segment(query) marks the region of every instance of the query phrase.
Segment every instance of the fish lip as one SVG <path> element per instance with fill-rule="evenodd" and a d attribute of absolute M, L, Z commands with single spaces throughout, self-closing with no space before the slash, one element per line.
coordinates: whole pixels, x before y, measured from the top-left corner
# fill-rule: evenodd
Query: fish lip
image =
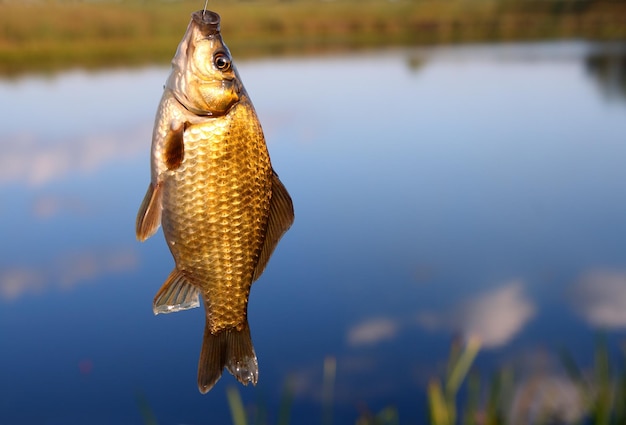
<path fill-rule="evenodd" d="M 198 10 L 192 14 L 192 19 L 195 24 L 199 27 L 203 34 L 207 35 L 214 35 L 220 33 L 220 15 L 212 11 L 208 10 Z"/>

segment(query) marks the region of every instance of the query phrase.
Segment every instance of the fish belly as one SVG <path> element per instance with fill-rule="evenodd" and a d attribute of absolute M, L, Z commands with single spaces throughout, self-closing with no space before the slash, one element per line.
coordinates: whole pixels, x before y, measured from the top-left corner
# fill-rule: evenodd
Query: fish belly
<path fill-rule="evenodd" d="M 253 275 L 265 237 L 271 193 L 271 166 L 262 131 L 254 110 L 244 103 L 236 106 L 226 115 L 218 118 L 207 118 L 206 122 L 190 125 L 184 131 L 184 157 L 179 169 L 167 171 L 163 181 L 162 220 L 163 231 L 179 271 L 183 273 L 191 283 L 199 289 L 205 303 L 208 330 L 214 334 L 224 329 L 241 328 L 245 323 L 248 298 Z"/>

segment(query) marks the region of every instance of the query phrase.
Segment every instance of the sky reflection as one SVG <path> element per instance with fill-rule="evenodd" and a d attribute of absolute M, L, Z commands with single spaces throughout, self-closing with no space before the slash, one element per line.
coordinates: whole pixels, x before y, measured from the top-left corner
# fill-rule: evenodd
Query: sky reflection
<path fill-rule="evenodd" d="M 511 281 L 487 293 L 478 296 L 448 310 L 440 313 L 433 313 L 423 312 L 418 315 L 418 323 L 428 329 L 435 330 L 443 328 L 462 334 L 467 339 L 477 339 L 484 348 L 493 348 L 505 345 L 518 333 L 522 330 L 525 324 L 534 316 L 535 306 L 524 293 L 524 283 L 520 281 Z"/>
<path fill-rule="evenodd" d="M 151 136 L 154 109 L 145 108 L 148 103 L 156 104 L 160 96 L 158 90 L 149 89 L 162 86 L 167 71 L 162 69 L 146 69 L 139 72 L 115 71 L 88 73 L 80 71 L 69 72 L 50 77 L 26 77 L 15 80 L 0 81 L 0 97 L 11 105 L 11 115 L 2 119 L 2 139 L 4 152 L 0 159 L 0 184 L 13 183 L 40 185 L 59 179 L 93 173 L 103 165 L 130 158 L 136 158 L 145 152 L 146 142 Z M 137 78 L 140 74 L 143 84 L 137 84 Z"/>
<path fill-rule="evenodd" d="M 337 359 L 336 423 L 351 423 L 362 404 L 373 410 L 392 404 L 398 406 L 404 423 L 422 423 L 421 392 L 429 378 L 440 370 L 454 336 L 479 337 L 487 349 L 479 358 L 488 370 L 504 363 L 523 362 L 530 351 L 567 346 L 589 361 L 595 327 L 606 329 L 612 342 L 624 339 L 626 300 L 626 185 L 626 95 L 613 89 L 615 45 L 559 43 L 384 51 L 353 55 L 295 59 L 271 58 L 237 64 L 263 124 L 275 168 L 294 199 L 296 221 L 279 246 L 261 280 L 252 287 L 249 318 L 260 367 L 259 387 L 241 389 L 246 404 L 265 396 L 268 411 L 277 411 L 283 383 L 291 378 L 297 396 L 294 409 L 301 425 L 319 423 L 323 362 L 328 355 Z M 0 97 L 13 112 L 0 115 L 0 216 L 5 244 L 0 261 L 0 330 L 4 349 L 0 355 L 0 423 L 86 423 L 95 414 L 105 423 L 138 423 L 141 419 L 134 397 L 139 390 L 151 404 L 160 423 L 229 423 L 224 390 L 235 381 L 226 375 L 206 397 L 198 394 L 195 381 L 203 318 L 200 309 L 154 318 L 150 302 L 174 265 L 161 234 L 140 245 L 133 236 L 135 215 L 148 183 L 150 133 L 167 68 L 90 73 L 76 71 L 53 76 L 0 81 Z M 43 398 L 34 382 L 57 382 L 55 391 Z"/>
<path fill-rule="evenodd" d="M 582 276 L 574 287 L 574 301 L 580 314 L 594 327 L 609 329 L 626 329 L 626 271 L 603 270 L 599 269 L 587 272 Z"/>
<path fill-rule="evenodd" d="M 43 294 L 53 286 L 60 290 L 67 290 L 78 284 L 82 283 L 112 274 L 125 272 L 136 267 L 138 259 L 133 249 L 126 248 L 110 252 L 83 252 L 64 255 L 52 260 L 50 265 L 21 266 L 0 270 L 0 300 L 10 301 L 22 296 Z"/>
<path fill-rule="evenodd" d="M 35 186 L 43 185 L 52 181 L 70 177 L 78 177 L 95 172 L 104 164 L 113 163 L 129 158 L 134 158 L 140 153 L 145 151 L 145 140 L 150 138 L 151 131 L 148 125 L 119 134 L 85 135 L 69 140 L 62 139 L 50 145 L 48 139 L 36 140 L 25 134 L 10 135 L 6 137 L 13 142 L 0 160 L 0 184 L 13 182 Z"/>

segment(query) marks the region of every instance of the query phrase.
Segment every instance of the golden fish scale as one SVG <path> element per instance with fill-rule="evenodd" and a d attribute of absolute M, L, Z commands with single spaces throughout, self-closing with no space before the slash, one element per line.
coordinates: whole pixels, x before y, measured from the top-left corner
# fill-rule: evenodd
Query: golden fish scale
<path fill-rule="evenodd" d="M 165 173 L 163 199 L 163 230 L 178 268 L 203 293 L 210 331 L 214 334 L 221 330 L 233 327 L 240 329 L 245 320 L 252 277 L 265 236 L 271 190 L 271 165 L 260 126 L 254 110 L 245 98 L 226 115 L 190 126 L 185 130 L 184 143 L 185 150 L 183 162 L 179 168 Z"/>

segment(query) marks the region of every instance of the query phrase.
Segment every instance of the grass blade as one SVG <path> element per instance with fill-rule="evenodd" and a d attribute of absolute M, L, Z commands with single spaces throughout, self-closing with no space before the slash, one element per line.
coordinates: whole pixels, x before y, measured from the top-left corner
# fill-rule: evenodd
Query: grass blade
<path fill-rule="evenodd" d="M 496 371 L 493 377 L 490 385 L 487 405 L 485 411 L 485 425 L 498 425 L 504 423 L 501 413 L 502 395 L 505 389 L 504 386 L 504 373 L 501 371 Z"/>
<path fill-rule="evenodd" d="M 336 358 L 331 356 L 327 356 L 324 361 L 323 382 L 323 412 L 322 425 L 332 425 L 333 405 L 333 393 L 336 375 Z"/>
<path fill-rule="evenodd" d="M 290 379 L 287 380 L 284 387 L 283 393 L 281 397 L 281 401 L 279 411 L 278 421 L 278 425 L 288 425 L 289 423 L 290 416 L 294 393 L 292 387 Z"/>
<path fill-rule="evenodd" d="M 559 352 L 560 361 L 567 375 L 572 382 L 579 390 L 583 401 L 585 411 L 591 408 L 593 395 L 590 387 L 581 370 L 574 360 L 571 354 L 566 349 L 561 349 Z"/>
<path fill-rule="evenodd" d="M 431 380 L 428 387 L 428 395 L 430 419 L 430 425 L 453 425 L 448 412 L 448 407 L 446 404 L 441 385 L 438 380 Z"/>
<path fill-rule="evenodd" d="M 247 425 L 245 410 L 243 404 L 239 391 L 234 387 L 227 387 L 227 396 L 228 402 L 230 409 L 233 422 L 233 425 Z"/>
<path fill-rule="evenodd" d="M 609 425 L 611 413 L 612 395 L 612 388 L 611 375 L 608 350 L 605 339 L 600 336 L 596 342 L 595 359 L 595 367 L 596 389 L 597 395 L 596 395 L 593 409 L 594 425 Z"/>
<path fill-rule="evenodd" d="M 144 425 L 158 425 L 157 419 L 146 397 L 142 392 L 138 391 L 136 394 L 136 400 L 142 417 L 142 421 Z"/>
<path fill-rule="evenodd" d="M 464 414 L 463 425 L 477 425 L 477 421 L 480 405 L 480 395 L 481 385 L 479 373 L 474 372 L 469 374 L 468 378 L 467 393 L 467 403 Z"/>
<path fill-rule="evenodd" d="M 398 413 L 396 408 L 392 407 L 387 407 L 380 412 L 376 417 L 375 423 L 382 425 L 399 425 L 399 418 Z"/>
<path fill-rule="evenodd" d="M 447 365 L 445 378 L 446 382 L 448 382 L 453 373 L 456 364 L 462 353 L 462 347 L 460 338 L 454 338 L 451 344 L 450 351 L 449 353 Z"/>
<path fill-rule="evenodd" d="M 481 345 L 480 341 L 476 338 L 470 338 L 460 354 L 455 364 L 454 364 L 446 384 L 446 390 L 447 396 L 452 397 L 456 396 L 461 384 L 465 379 L 469 370 L 475 359 L 477 354 L 480 349 Z"/>

